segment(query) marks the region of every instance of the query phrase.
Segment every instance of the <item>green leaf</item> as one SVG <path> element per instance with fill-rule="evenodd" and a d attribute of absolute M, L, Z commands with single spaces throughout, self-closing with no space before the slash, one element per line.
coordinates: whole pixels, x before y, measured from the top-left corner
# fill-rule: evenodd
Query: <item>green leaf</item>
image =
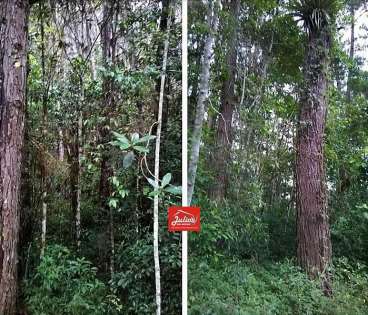
<path fill-rule="evenodd" d="M 141 146 L 133 146 L 133 149 L 139 152 L 145 153 L 149 153 L 149 149 L 145 147 Z"/>
<path fill-rule="evenodd" d="M 126 150 L 131 147 L 131 144 L 130 143 L 126 143 L 122 142 L 119 140 L 114 140 L 116 141 L 111 141 L 110 144 L 116 146 L 117 146 L 122 150 Z"/>
<path fill-rule="evenodd" d="M 130 142 L 126 136 L 122 134 L 112 131 L 112 133 L 115 137 L 115 138 L 119 140 L 119 142 L 123 143 L 127 143 L 129 144 Z"/>
<path fill-rule="evenodd" d="M 152 135 L 151 135 L 147 135 L 143 137 L 134 142 L 134 144 L 140 143 L 144 143 L 154 139 L 157 137 Z"/>
<path fill-rule="evenodd" d="M 126 150 L 131 147 L 131 144 L 127 137 L 125 135 L 112 131 L 112 134 L 115 136 L 116 140 L 109 143 L 116 146 L 117 146 L 122 150 Z"/>
<path fill-rule="evenodd" d="M 181 195 L 182 193 L 182 186 L 178 186 L 170 185 L 168 186 L 164 189 L 164 190 L 169 193 L 176 195 Z"/>
<path fill-rule="evenodd" d="M 139 139 L 139 134 L 137 133 L 133 133 L 131 137 L 131 141 L 133 144 L 137 143 L 137 142 Z"/>
<path fill-rule="evenodd" d="M 154 188 L 158 188 L 157 187 L 155 180 L 150 178 L 147 178 L 147 180 Z"/>
<path fill-rule="evenodd" d="M 135 155 L 133 151 L 128 152 L 124 157 L 123 162 L 123 167 L 125 168 L 129 168 L 132 164 L 135 158 Z"/>
<path fill-rule="evenodd" d="M 149 187 L 144 187 L 143 190 L 143 195 L 147 196 L 148 195 L 150 191 Z"/>
<path fill-rule="evenodd" d="M 116 208 L 118 203 L 118 199 L 114 198 L 110 198 L 108 202 L 109 207 L 114 208 Z"/>
<path fill-rule="evenodd" d="M 165 174 L 162 180 L 161 186 L 162 188 L 168 185 L 170 182 L 172 178 L 172 177 L 171 173 L 167 173 L 166 176 Z"/>
<path fill-rule="evenodd" d="M 161 191 L 159 190 L 154 190 L 156 191 L 152 191 L 148 194 L 150 197 L 154 197 L 160 195 Z"/>
<path fill-rule="evenodd" d="M 111 179 L 114 186 L 117 186 L 115 187 L 119 186 L 120 183 L 117 177 L 115 176 L 114 175 Z"/>
<path fill-rule="evenodd" d="M 121 189 L 118 191 L 120 196 L 122 197 L 120 198 L 126 198 L 124 197 L 128 196 L 129 192 L 129 190 L 125 189 Z"/>

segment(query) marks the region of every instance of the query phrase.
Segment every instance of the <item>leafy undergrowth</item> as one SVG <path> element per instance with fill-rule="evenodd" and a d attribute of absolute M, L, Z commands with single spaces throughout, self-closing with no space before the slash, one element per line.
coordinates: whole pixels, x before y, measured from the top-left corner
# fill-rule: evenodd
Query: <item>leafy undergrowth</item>
<path fill-rule="evenodd" d="M 334 294 L 333 298 L 327 298 L 322 295 L 317 282 L 310 281 L 292 262 L 286 261 L 279 263 L 271 263 L 260 265 L 253 262 L 231 261 L 225 260 L 215 265 L 199 261 L 193 261 L 190 265 L 190 315 L 264 315 L 268 314 L 277 315 L 296 314 L 311 315 L 319 314 L 328 315 L 359 315 L 368 314 L 368 271 L 366 266 L 358 264 L 350 265 L 346 259 L 341 259 L 335 263 L 333 286 Z"/>
<path fill-rule="evenodd" d="M 91 263 L 83 258 L 77 258 L 65 247 L 58 245 L 48 246 L 45 254 L 36 270 L 31 280 L 25 283 L 25 294 L 28 313 L 33 315 L 110 315 L 121 314 L 123 308 L 118 298 L 112 294 L 107 286 L 96 277 L 96 270 Z"/>

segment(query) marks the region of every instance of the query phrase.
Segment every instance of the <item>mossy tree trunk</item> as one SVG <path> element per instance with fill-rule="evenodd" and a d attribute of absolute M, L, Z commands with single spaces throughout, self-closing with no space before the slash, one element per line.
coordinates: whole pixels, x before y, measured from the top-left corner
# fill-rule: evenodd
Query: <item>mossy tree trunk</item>
<path fill-rule="evenodd" d="M 232 123 L 235 104 L 235 83 L 237 59 L 237 42 L 238 20 L 240 9 L 240 0 L 232 0 L 229 2 L 226 1 L 223 5 L 228 6 L 229 18 L 229 26 L 230 30 L 229 37 L 227 41 L 227 51 L 225 57 L 225 67 L 223 75 L 223 83 L 221 91 L 220 109 L 217 120 L 216 141 L 216 146 L 213 158 L 213 163 L 215 171 L 215 181 L 211 191 L 212 198 L 216 200 L 221 200 L 226 197 L 226 192 L 229 182 L 229 166 L 232 143 L 233 139 L 232 130 Z"/>
<path fill-rule="evenodd" d="M 323 23 L 321 27 L 309 29 L 304 68 L 304 85 L 301 98 L 297 137 L 296 178 L 297 204 L 297 257 L 299 265 L 305 270 L 311 278 L 321 277 L 323 291 L 327 295 L 331 295 L 331 288 L 330 277 L 328 269 L 331 261 L 331 247 L 328 208 L 323 149 L 326 118 L 328 81 L 327 74 L 329 63 L 329 52 L 331 43 L 329 25 Z"/>

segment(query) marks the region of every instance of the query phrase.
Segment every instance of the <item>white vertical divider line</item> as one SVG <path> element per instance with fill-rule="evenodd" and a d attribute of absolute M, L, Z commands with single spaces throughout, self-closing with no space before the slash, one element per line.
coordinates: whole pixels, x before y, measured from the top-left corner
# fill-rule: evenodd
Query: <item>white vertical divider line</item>
<path fill-rule="evenodd" d="M 188 108 L 187 104 L 188 82 L 188 50 L 187 46 L 188 32 L 188 16 L 187 11 L 188 5 L 187 0 L 182 0 L 182 206 L 188 206 L 188 196 L 187 192 L 188 188 L 188 173 L 187 175 L 188 167 L 188 149 L 187 145 L 188 141 Z M 188 309 L 188 258 L 188 232 L 183 230 L 182 235 L 182 315 L 187 315 Z"/>

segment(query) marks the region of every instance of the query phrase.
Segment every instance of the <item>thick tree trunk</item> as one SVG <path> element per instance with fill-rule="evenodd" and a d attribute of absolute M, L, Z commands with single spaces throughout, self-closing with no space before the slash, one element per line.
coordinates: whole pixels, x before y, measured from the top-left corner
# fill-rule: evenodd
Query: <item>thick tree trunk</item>
<path fill-rule="evenodd" d="M 202 134 L 202 130 L 205 111 L 205 104 L 207 100 L 209 91 L 210 68 L 214 39 L 214 34 L 217 29 L 217 18 L 213 4 L 208 4 L 213 7 L 208 8 L 208 26 L 210 31 L 205 41 L 203 54 L 203 58 L 201 63 L 201 67 L 199 89 L 199 93 L 197 102 L 194 126 L 191 143 L 191 147 L 188 170 L 188 204 L 191 204 L 194 188 L 199 156 L 200 147 Z"/>
<path fill-rule="evenodd" d="M 304 69 L 304 76 L 305 86 L 302 94 L 300 108 L 297 137 L 296 180 L 297 204 L 297 257 L 299 265 L 313 278 L 320 277 L 322 282 L 322 287 L 325 294 L 331 295 L 330 277 L 328 268 L 331 260 L 331 247 L 328 212 L 327 193 L 325 179 L 324 156 L 323 152 L 325 124 L 327 104 L 326 98 L 328 81 L 327 76 L 327 70 L 329 63 L 328 57 L 331 39 L 326 25 L 319 30 L 310 30 Z"/>
<path fill-rule="evenodd" d="M 213 159 L 215 174 L 216 177 L 211 192 L 212 197 L 216 200 L 220 200 L 226 197 L 226 192 L 228 184 L 228 175 L 229 169 L 228 165 L 230 160 L 230 153 L 232 145 L 232 122 L 234 109 L 235 95 L 235 79 L 236 75 L 237 43 L 238 17 L 240 9 L 240 0 L 231 0 L 229 4 L 229 11 L 231 22 L 230 24 L 232 29 L 229 38 L 226 56 L 226 67 L 221 94 L 221 102 L 219 114 L 217 120 L 216 146 Z"/>
<path fill-rule="evenodd" d="M 3 0 L 0 4 L 0 34 L 1 38 L 0 55 L 0 315 L 15 315 L 17 294 L 17 276 L 19 228 L 19 198 L 22 152 L 24 132 L 25 99 L 26 89 L 27 47 L 27 35 L 28 1 L 17 1 Z"/>

